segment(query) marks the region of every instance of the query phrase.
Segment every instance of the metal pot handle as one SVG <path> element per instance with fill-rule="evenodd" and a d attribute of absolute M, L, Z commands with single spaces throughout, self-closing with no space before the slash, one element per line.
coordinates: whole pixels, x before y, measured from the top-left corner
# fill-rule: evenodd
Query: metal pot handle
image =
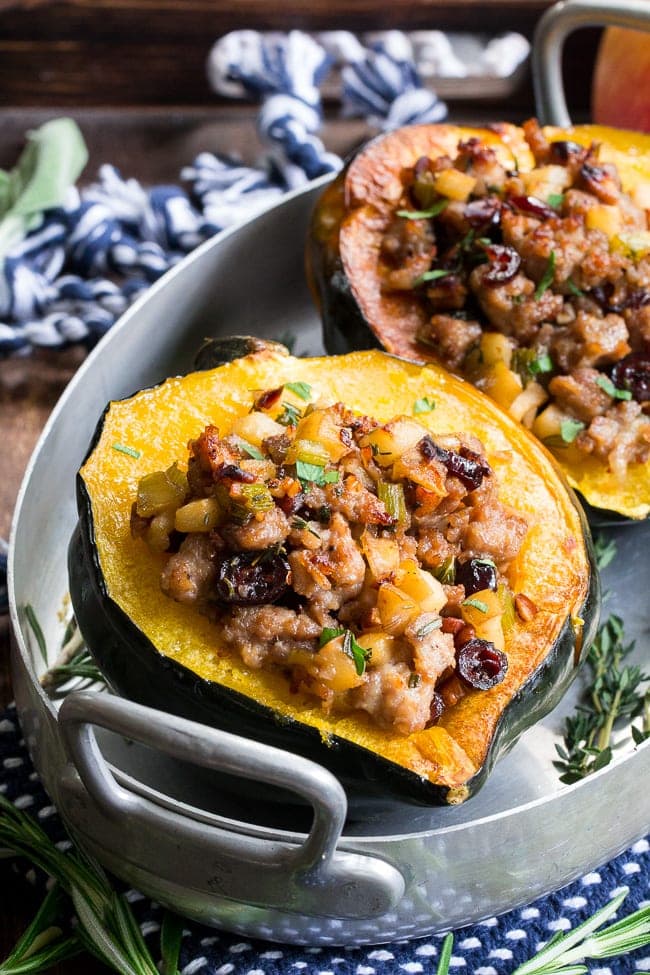
<path fill-rule="evenodd" d="M 539 21 L 535 32 L 531 59 L 537 113 L 542 123 L 567 127 L 571 125 L 563 88 L 561 56 L 564 42 L 567 36 L 577 28 L 600 26 L 619 26 L 633 29 L 650 30 L 650 6 L 647 0 L 616 0 L 615 5 L 613 0 L 563 0 L 547 10 Z"/>
<path fill-rule="evenodd" d="M 392 909 L 404 893 L 404 877 L 394 866 L 375 857 L 335 850 L 346 818 L 347 800 L 341 784 L 329 771 L 311 761 L 270 746 L 108 695 L 81 691 L 68 694 L 59 711 L 59 724 L 68 752 L 80 778 L 69 774 L 61 790 L 62 812 L 72 828 L 106 850 L 118 850 L 125 862 L 137 862 L 137 850 L 154 841 L 161 871 L 177 882 L 190 863 L 193 886 L 202 873 L 205 890 L 262 907 L 275 907 L 326 917 L 375 918 Z M 210 826 L 142 797 L 118 784 L 97 744 L 93 724 L 193 764 L 292 790 L 313 806 L 313 827 L 301 845 L 247 834 L 245 824 L 229 830 L 227 819 Z"/>

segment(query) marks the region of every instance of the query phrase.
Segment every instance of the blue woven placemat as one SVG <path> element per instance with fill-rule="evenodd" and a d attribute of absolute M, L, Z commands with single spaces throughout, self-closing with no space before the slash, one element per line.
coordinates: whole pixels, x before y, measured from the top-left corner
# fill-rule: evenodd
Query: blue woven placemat
<path fill-rule="evenodd" d="M 650 839 L 644 838 L 611 862 L 596 869 L 557 892 L 498 918 L 494 917 L 456 932 L 450 969 L 474 975 L 507 975 L 530 957 L 557 931 L 565 931 L 586 919 L 625 886 L 630 889 L 621 912 L 627 914 L 650 902 Z M 398 972 L 410 975 L 436 971 L 443 936 L 377 946 L 309 948 L 282 945 L 225 933 L 187 922 L 181 955 L 181 975 L 334 975 L 386 975 Z M 54 841 L 66 840 L 63 826 L 33 767 L 21 734 L 15 708 L 11 707 L 0 714 L 0 790 L 20 808 L 33 814 Z M 616 959 L 589 964 L 591 975 L 630 975 L 650 971 L 650 949 L 646 948 Z M 127 893 L 145 934 L 156 940 L 163 911 L 136 891 Z"/>

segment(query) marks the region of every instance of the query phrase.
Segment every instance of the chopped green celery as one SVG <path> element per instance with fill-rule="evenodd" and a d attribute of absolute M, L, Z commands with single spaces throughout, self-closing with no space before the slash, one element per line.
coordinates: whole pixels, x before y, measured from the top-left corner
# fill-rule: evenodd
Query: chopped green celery
<path fill-rule="evenodd" d="M 188 491 L 188 484 L 186 474 L 179 469 L 176 462 L 165 471 L 158 471 L 144 476 L 139 482 L 136 503 L 136 511 L 139 516 L 147 518 L 178 507 L 182 504 Z"/>
<path fill-rule="evenodd" d="M 389 515 L 398 523 L 402 524 L 407 521 L 407 513 L 404 492 L 402 484 L 398 483 L 385 482 L 379 481 L 377 488 L 378 497 L 383 503 Z"/>

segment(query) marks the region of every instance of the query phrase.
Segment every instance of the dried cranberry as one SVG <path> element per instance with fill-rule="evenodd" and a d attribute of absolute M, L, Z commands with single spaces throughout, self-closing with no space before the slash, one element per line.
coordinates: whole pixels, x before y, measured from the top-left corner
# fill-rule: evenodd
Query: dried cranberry
<path fill-rule="evenodd" d="M 224 559 L 220 562 L 214 596 L 219 602 L 231 605 L 249 606 L 275 602 L 287 591 L 291 576 L 291 570 L 287 560 L 281 553 L 261 552 L 242 552 Z"/>
<path fill-rule="evenodd" d="M 441 717 L 445 707 L 443 699 L 439 693 L 434 692 L 431 700 L 429 721 L 427 723 L 427 727 L 429 727 L 437 722 Z"/>
<path fill-rule="evenodd" d="M 501 210 L 501 201 L 498 197 L 492 196 L 475 199 L 464 206 L 463 215 L 471 227 L 476 230 L 486 230 L 492 226 L 498 226 L 500 222 Z"/>
<path fill-rule="evenodd" d="M 554 164 L 565 165 L 574 157 L 578 157 L 584 152 L 584 148 L 580 145 L 570 140 L 558 140 L 551 143 L 550 148 L 549 162 Z"/>
<path fill-rule="evenodd" d="M 455 582 L 464 586 L 465 592 L 468 596 L 485 589 L 496 591 L 498 582 L 496 566 L 491 561 L 483 559 L 472 559 L 457 563 Z"/>
<path fill-rule="evenodd" d="M 505 245 L 493 244 L 486 248 L 486 252 L 489 262 L 489 267 L 484 276 L 483 281 L 489 285 L 496 286 L 506 283 L 514 278 L 521 266 L 521 259 L 516 250 Z"/>
<path fill-rule="evenodd" d="M 542 220 L 558 217 L 556 211 L 541 200 L 533 196 L 518 195 L 509 197 L 508 202 L 519 211 L 530 215 Z"/>
<path fill-rule="evenodd" d="M 305 500 L 305 494 L 300 492 L 293 496 L 286 495 L 276 500 L 277 506 L 282 510 L 285 515 L 290 516 L 296 514 L 302 507 Z"/>
<path fill-rule="evenodd" d="M 483 477 L 491 475 L 491 468 L 484 463 L 480 455 L 465 447 L 461 447 L 458 453 L 448 450 L 437 445 L 428 434 L 418 444 L 418 448 L 423 457 L 429 460 L 434 459 L 440 461 L 445 467 L 450 475 L 457 477 L 469 492 L 476 489 L 481 485 Z"/>
<path fill-rule="evenodd" d="M 633 290 L 629 293 L 624 302 L 624 308 L 636 310 L 649 304 L 650 304 L 650 291 L 643 288 Z"/>
<path fill-rule="evenodd" d="M 234 464 L 222 463 L 215 468 L 213 476 L 215 480 L 228 479 L 235 482 L 251 484 L 255 482 L 256 478 L 250 471 L 246 471 Z"/>
<path fill-rule="evenodd" d="M 254 401 L 254 406 L 256 410 L 268 410 L 278 403 L 282 395 L 284 389 L 284 385 L 279 387 L 262 392 Z"/>
<path fill-rule="evenodd" d="M 641 403 L 650 401 L 650 350 L 640 353 L 633 353 L 626 356 L 614 365 L 611 372 L 611 378 L 613 383 L 618 389 L 630 391 L 634 399 Z"/>
<path fill-rule="evenodd" d="M 506 655 L 495 647 L 492 643 L 481 639 L 475 638 L 462 646 L 457 655 L 457 671 L 470 687 L 481 690 L 486 690 L 502 682 L 507 671 L 508 663 Z"/>

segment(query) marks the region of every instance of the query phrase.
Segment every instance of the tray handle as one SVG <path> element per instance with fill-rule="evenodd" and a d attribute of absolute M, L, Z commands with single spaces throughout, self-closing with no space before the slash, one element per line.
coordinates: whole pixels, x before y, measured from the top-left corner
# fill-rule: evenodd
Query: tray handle
<path fill-rule="evenodd" d="M 348 803 L 342 785 L 329 771 L 309 760 L 267 745 L 109 695 L 79 691 L 68 694 L 59 711 L 59 724 L 68 752 L 86 793 L 80 793 L 78 778 L 68 776 L 62 787 L 63 812 L 73 830 L 108 851 L 117 849 L 124 862 L 155 861 L 174 883 L 191 863 L 192 882 L 211 892 L 267 908 L 291 909 L 324 917 L 375 918 L 392 909 L 404 894 L 404 877 L 395 867 L 380 858 L 336 850 L 345 821 Z M 209 825 L 160 805 L 118 784 L 98 746 L 93 726 L 98 726 L 190 763 L 291 790 L 311 804 L 314 814 L 311 830 L 301 845 L 246 834 L 246 823 L 229 830 L 227 820 Z"/>
<path fill-rule="evenodd" d="M 547 10 L 539 21 L 535 32 L 531 57 L 536 109 L 541 123 L 566 127 L 572 125 L 565 99 L 562 75 L 562 49 L 567 36 L 578 28 L 598 26 L 619 26 L 633 29 L 650 30 L 650 5 L 647 0 L 616 0 L 615 5 L 613 0 L 563 0 Z"/>

